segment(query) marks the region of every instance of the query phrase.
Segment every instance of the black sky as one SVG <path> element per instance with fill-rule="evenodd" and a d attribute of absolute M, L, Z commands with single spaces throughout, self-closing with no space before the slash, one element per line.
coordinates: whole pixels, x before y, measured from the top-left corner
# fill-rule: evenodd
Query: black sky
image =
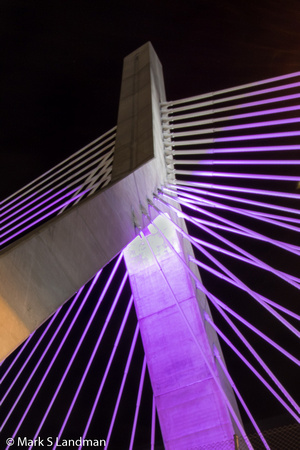
<path fill-rule="evenodd" d="M 33 179 L 116 124 L 119 93 L 123 58 L 150 39 L 164 67 L 167 96 L 168 100 L 185 97 L 299 70 L 300 28 L 300 3 L 296 0 L 280 1 L 268 0 L 245 2 L 236 0 L 164 1 L 129 2 L 78 0 L 66 1 L 0 0 L 1 68 L 1 126 L 0 137 L 1 159 L 1 181 L 0 190 L 2 199 Z"/>

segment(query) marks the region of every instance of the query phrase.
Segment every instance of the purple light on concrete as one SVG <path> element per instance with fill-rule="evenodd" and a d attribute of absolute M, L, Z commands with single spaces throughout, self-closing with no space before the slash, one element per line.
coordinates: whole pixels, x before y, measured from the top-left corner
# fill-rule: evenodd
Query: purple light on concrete
<path fill-rule="evenodd" d="M 211 376 L 218 387 L 217 393 L 221 395 L 220 401 L 224 401 L 227 407 L 235 421 L 242 435 L 245 436 L 245 433 L 241 424 L 231 404 L 223 390 L 218 378 L 210 363 L 209 358 L 204 349 L 203 343 L 200 342 L 184 312 L 169 281 L 168 281 L 152 247 L 154 245 L 162 251 L 160 239 L 152 241 L 151 246 L 146 237 L 142 234 L 142 240 L 147 243 L 150 253 L 150 254 L 143 256 L 144 260 L 143 263 L 147 266 L 147 262 L 149 259 L 154 260 L 158 268 L 159 272 L 164 279 L 173 299 L 186 327 L 201 355 Z M 161 303 L 165 299 L 158 296 L 151 299 L 151 305 L 153 306 L 156 301 L 158 310 L 161 310 Z M 138 263 L 138 272 L 140 269 L 140 263 L 133 261 L 129 264 L 133 265 Z M 210 399 L 204 407 L 210 409 L 211 402 Z M 215 418 L 213 418 L 210 425 L 214 427 L 216 426 Z M 173 331 L 171 321 L 169 324 L 171 335 Z M 145 353 L 147 354 L 147 347 L 144 342 Z M 135 247 L 134 249 L 134 255 L 138 251 Z M 126 257 L 126 264 L 130 259 L 130 254 L 129 256 L 129 260 Z M 218 436 L 216 435 L 215 441 L 218 440 Z M 165 322 L 164 327 L 164 331 L 167 324 Z M 159 217 L 155 220 L 162 219 L 162 217 Z M 164 233 L 161 238 L 165 239 Z M 175 248 L 178 245 L 175 241 Z M 168 227 L 168 231 L 172 228 Z M 182 414 L 184 414 L 184 410 L 182 410 Z M 132 246 L 136 241 L 133 241 Z M 175 253 L 180 257 L 177 252 Z M 137 241 L 137 246 L 139 242 Z"/>
<path fill-rule="evenodd" d="M 142 368 L 139 386 L 137 399 L 136 404 L 136 408 L 135 412 L 134 419 L 131 436 L 129 448 L 129 450 L 132 450 L 133 448 L 135 436 L 136 428 L 138 417 L 140 406 L 143 388 L 146 370 L 146 359 L 144 354 L 144 356 Z"/>
<path fill-rule="evenodd" d="M 1 245 L 4 244 L 18 236 L 20 234 L 41 222 L 41 221 L 45 219 L 51 215 L 59 211 L 64 207 L 67 206 L 78 198 L 82 196 L 90 190 L 88 189 L 66 201 L 62 204 L 52 210 L 37 220 L 31 223 L 19 231 L 1 242 Z M 60 200 L 68 196 L 72 193 L 76 191 L 77 187 L 75 190 L 73 190 L 64 196 L 60 199 L 52 203 L 49 207 L 52 206 Z M 49 208 L 44 208 L 45 210 Z M 37 214 L 33 215 L 36 216 Z"/>
<path fill-rule="evenodd" d="M 241 403 L 256 431 L 260 437 L 260 438 L 264 444 L 266 449 L 271 450 L 264 437 L 262 433 L 254 419 L 249 409 L 243 399 L 228 371 L 220 356 L 218 349 L 214 346 L 214 352 L 217 359 L 223 371 L 235 392 Z"/>
<path fill-rule="evenodd" d="M 62 425 L 57 436 L 58 442 L 68 421 L 82 387 L 91 366 L 100 344 L 108 326 L 111 318 L 116 307 L 128 276 L 128 273 L 126 272 L 121 283 L 114 300 L 108 315 L 106 319 L 103 327 L 95 345 L 93 351 L 85 368 L 85 370 L 82 376 L 79 384 L 77 388 L 74 396 Z M 52 449 L 55 450 L 57 441 Z"/>
<path fill-rule="evenodd" d="M 98 391 L 93 404 L 89 417 L 82 436 L 82 440 L 84 440 L 87 434 L 97 406 L 106 380 L 112 363 L 125 327 L 131 309 L 133 304 L 133 298 L 132 295 L 129 302 L 124 316 L 114 344 L 113 350 L 111 354 L 104 374 Z M 78 449 L 79 450 L 83 449 L 81 444 Z"/>
<path fill-rule="evenodd" d="M 132 358 L 136 344 L 138 336 L 139 330 L 139 324 L 137 323 L 133 339 L 131 345 L 126 364 L 122 380 L 114 410 L 111 422 L 106 440 L 106 446 L 108 447 L 112 432 L 117 414 L 122 395 L 129 370 L 131 364 Z"/>
<path fill-rule="evenodd" d="M 215 324 L 208 315 L 209 314 L 205 313 L 205 319 L 215 330 L 222 338 L 227 344 L 239 357 L 266 387 L 283 406 L 295 419 L 300 424 L 300 420 L 298 416 L 290 407 L 277 393 L 272 387 L 259 373 L 252 365 L 239 351 L 232 343 L 224 334 Z"/>
<path fill-rule="evenodd" d="M 208 252 L 204 249 L 191 237 L 186 233 L 168 217 L 178 231 L 196 247 L 196 248 L 207 256 L 219 267 L 234 281 L 238 284 L 236 285 L 248 293 L 266 309 L 293 333 L 299 336 L 298 330 L 294 327 L 271 307 L 269 305 L 270 302 L 263 296 L 257 293 L 251 289 L 246 285 L 228 269 L 223 265 L 215 258 Z M 201 289 L 207 294 L 206 288 L 204 291 L 202 286 Z M 157 209 L 161 214 L 166 215 L 158 209 Z"/>
<path fill-rule="evenodd" d="M 291 360 L 299 366 L 299 360 L 285 350 L 248 322 L 222 302 L 215 296 L 210 293 L 204 286 L 202 283 L 178 253 L 169 240 L 164 236 L 163 237 L 168 245 L 173 251 L 181 261 L 196 283 L 197 288 L 206 294 L 216 306 L 219 305 L 224 309 L 231 313 L 231 314 L 257 334 L 264 339 Z M 181 228 L 174 224 L 175 228 L 184 236 L 182 237 L 187 237 Z M 298 315 L 294 315 L 295 318 L 299 320 L 300 318 Z M 150 218 L 149 218 L 152 224 L 156 226 Z M 198 262 L 197 259 L 193 261 Z M 194 243 L 191 241 L 192 245 Z M 156 227 L 158 230 L 160 229 Z M 287 312 L 287 310 L 283 312 Z M 192 260 L 192 258 L 189 259 Z"/>
<path fill-rule="evenodd" d="M 106 293 L 110 285 L 119 265 L 122 258 L 122 254 L 120 254 L 110 275 L 99 298 L 93 311 L 85 328 L 75 349 L 63 374 L 45 413 L 37 430 L 33 439 L 34 440 L 38 435 L 53 405 L 69 371 L 82 344 L 83 341 L 92 323 Z M 56 357 L 61 349 L 62 345 L 70 331 L 82 308 L 82 305 L 78 311 L 71 324 L 62 342 L 58 348 L 56 353 Z M 95 283 L 100 275 L 101 271 L 100 270 L 95 277 L 85 297 L 87 299 Z"/>
<path fill-rule="evenodd" d="M 253 180 L 254 179 L 272 180 L 285 181 L 300 181 L 300 176 L 287 176 L 283 175 L 255 174 L 226 172 L 200 171 L 187 170 L 183 170 L 173 169 L 172 173 L 183 175 L 213 177 L 234 178 L 249 179 Z"/>
<path fill-rule="evenodd" d="M 287 192 L 274 191 L 258 189 L 247 188 L 232 186 L 228 186 L 216 184 L 190 181 L 176 180 L 176 184 L 173 186 L 187 186 L 204 188 L 211 189 L 223 190 L 233 192 L 241 192 L 245 193 L 262 195 L 275 197 L 286 198 L 300 199 L 300 194 L 289 193 Z"/>

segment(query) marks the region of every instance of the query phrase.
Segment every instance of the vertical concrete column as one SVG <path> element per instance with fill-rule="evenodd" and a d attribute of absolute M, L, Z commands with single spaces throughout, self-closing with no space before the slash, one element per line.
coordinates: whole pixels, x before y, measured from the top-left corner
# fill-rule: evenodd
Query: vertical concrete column
<path fill-rule="evenodd" d="M 233 436 L 234 432 L 226 405 L 202 354 L 194 339 L 201 343 L 202 350 L 212 367 L 214 366 L 212 354 L 200 313 L 199 306 L 189 276 L 180 260 L 166 243 L 159 231 L 151 225 L 145 238 L 138 237 L 125 249 L 125 259 L 128 270 L 149 371 L 164 441 L 166 449 L 185 450 L 230 439 L 234 448 Z M 175 249 L 184 257 L 175 229 L 166 219 L 160 216 L 155 219 L 156 224 Z M 193 331 L 188 328 L 184 315 Z"/>

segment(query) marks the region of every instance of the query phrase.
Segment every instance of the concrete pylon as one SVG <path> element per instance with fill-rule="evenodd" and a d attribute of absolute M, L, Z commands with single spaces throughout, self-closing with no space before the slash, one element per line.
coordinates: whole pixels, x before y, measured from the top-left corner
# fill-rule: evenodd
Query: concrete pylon
<path fill-rule="evenodd" d="M 166 179 L 160 111 L 160 102 L 166 101 L 161 64 L 151 44 L 147 43 L 125 58 L 123 70 L 112 178 L 111 183 L 104 189 L 30 233 L 2 252 L 0 259 L 0 298 L 6 315 L 2 325 L 2 334 L 8 336 L 1 349 L 2 359 L 10 352 L 97 272 L 132 241 L 125 252 L 125 256 L 129 271 L 136 309 L 166 449 L 184 449 L 232 438 L 235 430 L 223 396 L 217 385 L 221 385 L 227 396 L 233 412 L 239 417 L 237 406 L 230 386 L 218 371 L 213 356 L 214 346 L 222 354 L 216 334 L 206 327 L 203 316 L 210 313 L 205 296 L 199 293 L 177 257 L 170 249 L 155 226 L 151 225 L 145 214 L 149 200 Z M 175 230 L 159 217 L 155 223 L 187 262 L 187 255 L 193 255 L 191 246 L 176 234 Z M 148 228 L 148 237 L 136 237 L 138 231 Z"/>
<path fill-rule="evenodd" d="M 194 256 L 191 245 L 178 236 L 175 230 L 162 216 L 155 218 L 155 224 L 148 227 L 143 238 L 139 236 L 127 246 L 124 253 L 127 266 L 148 367 L 166 449 L 186 450 L 202 445 L 230 440 L 234 449 L 233 436 L 237 430 L 232 421 L 224 396 L 221 391 L 225 392 L 233 411 L 240 421 L 238 409 L 231 386 L 222 374 L 218 372 L 214 359 L 214 347 L 222 355 L 217 335 L 211 328 L 206 326 L 204 319 L 205 314 L 211 315 L 206 297 L 195 289 L 195 285 L 184 268 L 182 260 L 188 263 L 188 255 Z M 145 155 L 150 154 L 152 145 L 155 164 L 154 169 L 160 174 L 158 183 L 154 184 L 155 175 L 146 173 L 145 178 L 136 178 L 138 191 L 144 194 L 140 196 L 141 209 L 148 211 L 145 193 L 151 200 L 154 189 L 166 180 L 160 108 L 160 102 L 165 101 L 164 86 L 161 66 L 151 44 L 148 43 L 125 59 L 119 111 L 117 142 L 116 148 L 125 155 L 131 154 L 133 163 L 145 160 Z M 143 127 L 152 115 L 153 132 L 148 134 Z M 144 192 L 144 184 L 152 182 L 152 193 Z M 144 229 L 146 225 L 144 221 L 136 223 L 140 229 Z M 180 228 L 186 230 L 184 222 L 181 218 Z M 121 166 L 116 168 L 123 174 L 125 169 Z M 179 219 L 172 213 L 172 219 L 178 223 Z M 193 267 L 193 271 L 199 276 L 198 268 Z M 176 249 L 181 259 L 171 250 Z M 146 100 L 149 95 L 149 86 L 151 102 Z M 143 216 L 146 221 L 147 214 Z"/>
<path fill-rule="evenodd" d="M 0 258 L 0 360 L 2 360 L 19 345 L 61 305 L 67 300 L 102 267 L 103 267 L 136 236 L 136 226 L 141 226 L 144 222 L 141 211 L 141 204 L 147 204 L 147 198 L 151 198 L 154 191 L 161 186 L 165 173 L 161 150 L 163 145 L 160 122 L 159 102 L 165 99 L 161 65 L 151 45 L 146 44 L 125 59 L 124 63 L 116 142 L 114 155 L 112 179 L 108 186 L 31 232 L 1 251 Z"/>

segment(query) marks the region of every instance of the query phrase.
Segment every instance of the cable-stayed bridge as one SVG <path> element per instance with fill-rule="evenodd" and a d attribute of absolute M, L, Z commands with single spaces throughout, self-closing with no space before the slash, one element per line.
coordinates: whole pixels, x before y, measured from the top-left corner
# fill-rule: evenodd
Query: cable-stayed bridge
<path fill-rule="evenodd" d="M 38 439 L 49 439 L 53 449 L 66 444 L 81 449 L 86 443 L 113 448 L 159 448 L 163 439 L 165 448 L 255 448 L 245 433 L 240 411 L 260 437 L 262 448 L 271 448 L 257 424 L 256 412 L 268 407 L 289 414 L 292 421 L 299 422 L 297 378 L 299 259 L 299 121 L 299 72 L 178 101 L 166 102 L 161 65 L 149 43 L 125 58 L 117 126 L 3 202 L 1 206 L 1 288 L 2 345 L 3 411 L 2 436 L 33 448 Z M 26 338 L 22 346 L 9 355 Z M 162 434 L 161 440 L 156 409 Z"/>

